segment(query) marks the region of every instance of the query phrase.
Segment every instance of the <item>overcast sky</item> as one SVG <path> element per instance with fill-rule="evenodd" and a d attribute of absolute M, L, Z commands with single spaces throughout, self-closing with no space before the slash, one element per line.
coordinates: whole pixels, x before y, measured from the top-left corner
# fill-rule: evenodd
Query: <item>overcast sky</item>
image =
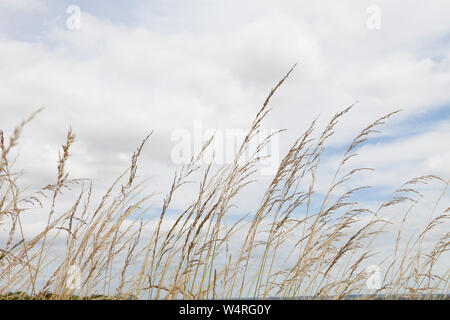
<path fill-rule="evenodd" d="M 170 137 L 176 129 L 193 130 L 196 121 L 206 129 L 246 129 L 270 90 L 295 62 L 299 66 L 272 99 L 273 110 L 263 124 L 266 129 L 288 129 L 280 137 L 280 155 L 289 147 L 313 119 L 320 115 L 319 124 L 323 125 L 333 114 L 358 101 L 356 108 L 343 119 L 329 143 L 323 179 L 327 179 L 343 149 L 354 135 L 375 119 L 398 108 L 404 110 L 385 125 L 384 131 L 362 148 L 354 165 L 376 168 L 377 172 L 361 179 L 361 183 L 375 185 L 378 195 L 389 194 L 408 179 L 425 174 L 434 174 L 450 179 L 450 3 L 446 1 L 251 1 L 175 1 L 169 0 L 113 2 L 95 1 L 0 0 L 0 126 L 8 137 L 16 124 L 39 107 L 46 108 L 24 131 L 19 148 L 18 169 L 27 169 L 26 184 L 43 187 L 55 180 L 57 153 L 70 125 L 77 136 L 69 166 L 72 177 L 91 177 L 98 185 L 109 184 L 128 165 L 131 154 L 147 133 L 154 132 L 142 155 L 139 175 L 152 178 L 151 191 L 166 192 L 176 166 L 170 157 L 174 144 Z M 247 212 L 261 193 L 261 186 L 254 184 L 242 198 L 242 210 Z M 81 11 L 79 28 L 68 28 L 73 11 L 67 12 L 69 5 L 76 5 Z M 182 207 L 184 194 L 176 199 Z"/>
<path fill-rule="evenodd" d="M 196 128 L 205 131 L 246 130 L 271 89 L 296 62 L 298 66 L 271 100 L 272 111 L 262 124 L 265 129 L 288 129 L 278 136 L 272 159 L 278 160 L 318 116 L 318 133 L 334 114 L 357 102 L 355 108 L 341 120 L 327 144 L 317 177 L 317 200 L 325 193 L 343 152 L 356 134 L 379 117 L 398 109 L 404 110 L 392 118 L 358 152 L 359 156 L 352 159 L 351 167 L 371 167 L 377 171 L 358 175 L 356 180 L 346 187 L 372 185 L 374 189 L 354 195 L 362 206 L 375 208 L 405 182 L 418 176 L 432 174 L 450 180 L 450 4 L 449 0 L 418 1 L 357 0 L 353 1 L 180 0 L 124 1 L 90 0 L 58 1 L 32 0 L 0 0 L 0 127 L 8 138 L 18 123 L 41 106 L 45 108 L 25 129 L 17 148 L 15 170 L 24 170 L 26 174 L 21 181 L 32 190 L 55 182 L 58 152 L 70 126 L 77 136 L 67 168 L 72 178 L 92 178 L 94 183 L 94 199 L 100 199 L 104 190 L 129 164 L 131 155 L 144 137 L 154 131 L 141 155 L 138 170 L 139 178 L 149 178 L 148 192 L 156 192 L 154 207 L 146 217 L 156 219 L 163 197 L 169 189 L 175 169 L 180 167 L 171 156 L 178 143 L 171 138 L 181 132 L 195 135 Z M 254 177 L 258 181 L 247 187 L 235 200 L 236 207 L 229 212 L 230 219 L 255 210 L 272 176 L 258 172 Z M 423 229 L 443 184 L 436 183 L 423 191 L 424 197 L 403 228 L 405 236 Z M 46 226 L 48 210 L 22 213 L 25 237 L 30 238 Z M 199 185 L 191 184 L 175 196 L 165 223 L 174 222 L 174 217 L 196 194 Z M 396 233 L 385 233 L 373 246 L 377 252 L 372 261 L 377 264 L 392 251 Z M 449 221 L 434 228 L 424 243 L 424 249 L 429 249 L 449 228 Z M 73 194 L 69 193 L 58 202 L 58 211 L 73 205 Z M 395 222 L 402 218 L 398 209 L 388 208 L 385 216 Z M 448 207 L 450 195 L 446 192 L 434 214 Z M 444 273 L 448 268 L 448 253 L 436 267 Z M 237 248 L 242 240 L 239 236 L 231 241 Z M 0 240 L 4 241 L 7 234 L 1 231 Z M 155 225 L 149 223 L 147 235 Z"/>

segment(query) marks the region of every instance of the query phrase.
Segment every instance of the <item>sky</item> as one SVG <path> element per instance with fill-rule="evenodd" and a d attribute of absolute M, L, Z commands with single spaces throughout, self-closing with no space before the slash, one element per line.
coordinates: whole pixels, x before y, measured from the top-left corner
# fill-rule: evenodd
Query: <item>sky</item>
<path fill-rule="evenodd" d="M 173 135 L 178 129 L 193 133 L 196 122 L 206 131 L 246 130 L 270 90 L 296 62 L 298 66 L 271 100 L 272 110 L 262 126 L 267 129 L 287 129 L 279 137 L 279 158 L 317 116 L 322 127 L 334 114 L 357 102 L 355 108 L 343 118 L 327 145 L 324 170 L 318 179 L 318 189 L 325 192 L 330 175 L 353 137 L 373 120 L 398 109 L 403 109 L 386 123 L 381 132 L 368 141 L 358 152 L 353 165 L 376 168 L 376 172 L 360 177 L 359 183 L 372 185 L 375 191 L 361 195 L 361 201 L 374 202 L 388 195 L 409 179 L 426 174 L 438 175 L 448 181 L 450 177 L 450 28 L 450 4 L 447 0 L 423 1 L 276 1 L 210 1 L 204 0 L 176 1 L 168 0 L 113 2 L 104 0 L 89 1 L 0 0 L 0 127 L 7 137 L 20 121 L 40 107 L 45 108 L 24 130 L 18 149 L 17 168 L 25 169 L 24 183 L 34 187 L 44 186 L 55 181 L 57 153 L 70 126 L 77 136 L 69 165 L 72 177 L 90 177 L 99 188 L 110 183 L 127 167 L 132 153 L 147 134 L 153 132 L 139 162 L 139 176 L 151 178 L 150 191 L 162 192 L 155 205 L 159 206 L 177 167 L 171 156 L 174 146 Z M 254 183 L 240 198 L 240 212 L 252 210 L 264 183 Z M 174 202 L 175 209 L 183 207 L 190 196 L 182 193 Z M 31 231 L 38 227 L 39 216 L 35 216 L 25 228 Z M 259 182 L 269 181 L 269 175 L 259 175 Z"/>
<path fill-rule="evenodd" d="M 165 176 L 175 168 L 170 154 L 175 145 L 171 135 L 178 129 L 193 132 L 196 121 L 205 130 L 247 129 L 268 92 L 294 63 L 298 63 L 296 70 L 272 100 L 273 111 L 263 125 L 268 129 L 288 129 L 281 137 L 280 156 L 313 119 L 320 115 L 319 121 L 325 122 L 335 113 L 356 102 L 356 109 L 341 123 L 341 128 L 330 141 L 329 149 L 340 153 L 358 132 L 376 118 L 398 109 L 404 110 L 386 125 L 382 134 L 373 138 L 359 161 L 382 171 L 382 181 L 367 181 L 389 187 L 397 186 L 405 179 L 427 173 L 450 176 L 449 159 L 450 80 L 449 53 L 450 40 L 449 5 L 444 1 L 425 4 L 418 1 L 388 2 L 321 1 L 315 4 L 299 1 L 281 1 L 275 6 L 268 1 L 225 2 L 203 1 L 134 1 L 113 5 L 106 1 L 52 2 L 35 0 L 1 1 L 0 26 L 1 83 L 0 92 L 2 130 L 7 133 L 28 114 L 40 107 L 46 108 L 23 134 L 21 156 L 30 172 L 28 183 L 38 185 L 53 178 L 57 152 L 70 125 L 77 136 L 71 165 L 74 175 L 92 177 L 104 181 L 121 170 L 142 138 L 153 130 L 153 135 L 143 155 L 145 175 L 151 174 L 159 188 L 166 186 Z M 69 5 L 75 5 L 80 11 L 79 28 L 68 28 L 72 13 Z M 384 156 L 380 149 L 389 150 L 389 157 Z M 375 17 L 375 28 L 369 26 Z"/>

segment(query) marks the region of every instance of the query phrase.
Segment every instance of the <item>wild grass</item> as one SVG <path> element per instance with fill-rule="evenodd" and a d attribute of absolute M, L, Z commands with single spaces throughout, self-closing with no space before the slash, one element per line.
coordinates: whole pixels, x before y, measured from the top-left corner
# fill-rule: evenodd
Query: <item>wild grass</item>
<path fill-rule="evenodd" d="M 202 167 L 201 160 L 213 140 L 206 143 L 200 153 L 176 172 L 158 215 L 150 219 L 144 218 L 148 214 L 154 194 L 147 194 L 145 182 L 138 182 L 136 176 L 138 159 L 149 136 L 144 139 L 132 156 L 130 165 L 115 180 L 100 199 L 92 199 L 93 185 L 89 179 L 71 179 L 66 167 L 76 135 L 70 129 L 59 155 L 55 181 L 41 189 L 31 192 L 20 187 L 21 172 L 13 169 L 11 152 L 17 145 L 24 126 L 35 117 L 40 110 L 19 124 L 8 139 L 0 131 L 0 226 L 4 235 L 0 256 L 0 296 L 4 299 L 68 299 L 91 298 L 125 299 L 129 298 L 158 299 L 299 298 L 342 299 L 354 294 L 369 299 L 381 294 L 385 297 L 432 298 L 437 294 L 449 293 L 449 232 L 442 232 L 442 226 L 448 226 L 450 207 L 440 210 L 447 197 L 449 181 L 433 175 L 421 176 L 400 185 L 391 198 L 380 204 L 377 210 L 370 210 L 352 199 L 355 193 L 369 187 L 364 185 L 348 187 L 358 174 L 371 168 L 348 168 L 358 148 L 398 111 L 383 116 L 367 126 L 350 142 L 329 182 L 328 191 L 317 200 L 317 175 L 323 159 L 326 144 L 341 118 L 351 111 L 353 105 L 334 115 L 323 130 L 317 134 L 316 119 L 291 146 L 253 211 L 238 221 L 226 219 L 238 194 L 243 193 L 254 178 L 257 165 L 262 160 L 258 153 L 274 136 L 269 136 L 252 152 L 249 148 L 269 110 L 270 99 L 292 72 L 293 67 L 271 91 L 253 121 L 233 161 L 218 168 L 211 163 Z M 404 235 L 405 226 L 419 203 L 425 199 L 419 189 L 430 185 L 441 187 L 441 195 L 427 211 L 414 212 L 424 218 L 423 229 Z M 202 177 L 195 189 L 195 200 L 172 219 L 167 218 L 174 199 L 182 187 L 198 174 Z M 23 215 L 30 215 L 37 210 L 48 212 L 45 227 L 31 239 L 24 234 Z M 367 276 L 366 269 L 371 261 L 378 261 L 382 274 L 382 286 L 377 290 L 367 290 L 365 283 Z M 389 231 L 394 240 L 387 245 L 391 253 L 372 251 L 373 245 Z M 68 287 L 70 268 L 74 265 L 80 266 L 80 289 Z M 63 194 L 73 197 L 72 207 L 62 211 L 57 203 Z M 439 239 L 429 243 L 427 236 L 440 231 Z M 396 226 L 391 215 L 384 212 L 395 212 L 400 221 Z M 445 266 L 436 271 L 438 265 Z"/>

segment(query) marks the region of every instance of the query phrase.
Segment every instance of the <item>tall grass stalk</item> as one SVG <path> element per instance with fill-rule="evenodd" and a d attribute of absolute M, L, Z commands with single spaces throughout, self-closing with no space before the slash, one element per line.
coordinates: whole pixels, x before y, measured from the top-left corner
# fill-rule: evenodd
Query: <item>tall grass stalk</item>
<path fill-rule="evenodd" d="M 70 128 L 58 158 L 55 182 L 32 192 L 20 187 L 21 171 L 13 171 L 10 158 L 24 127 L 40 110 L 19 124 L 8 140 L 0 130 L 0 226 L 3 234 L 0 255 L 0 294 L 2 298 L 67 299 L 78 297 L 112 299 L 139 298 L 159 299 L 276 298 L 292 299 L 300 297 L 341 299 L 353 294 L 371 298 L 378 294 L 392 297 L 399 294 L 412 298 L 423 297 L 432 298 L 436 293 L 449 293 L 449 232 L 442 232 L 448 225 L 450 210 L 447 202 L 449 181 L 434 175 L 424 175 L 406 182 L 375 210 L 368 209 L 354 199 L 357 192 L 371 187 L 354 183 L 355 177 L 374 168 L 355 168 L 350 166 L 358 148 L 388 120 L 400 111 L 395 111 L 377 119 L 366 127 L 350 142 L 329 182 L 325 195 L 317 191 L 317 179 L 328 140 L 333 135 L 340 120 L 352 111 L 353 105 L 334 115 L 317 136 L 317 118 L 292 145 L 282 159 L 278 168 L 253 212 L 231 221 L 227 218 L 238 194 L 245 193 L 246 187 L 255 181 L 257 165 L 262 160 L 259 153 L 279 132 L 274 133 L 259 143 L 255 151 L 250 152 L 250 147 L 268 113 L 271 98 L 293 72 L 294 66 L 273 88 L 257 113 L 232 162 L 217 168 L 212 162 L 202 167 L 202 158 L 211 147 L 212 137 L 192 160 L 176 172 L 158 215 L 149 217 L 156 194 L 147 192 L 148 182 L 136 179 L 138 159 L 150 135 L 145 138 L 132 156 L 130 165 L 111 185 L 99 199 L 93 199 L 94 190 L 91 180 L 70 178 L 66 166 L 75 137 Z M 426 199 L 419 189 L 429 186 L 441 188 L 441 193 L 428 210 L 423 229 L 406 235 L 407 224 L 417 206 Z M 44 209 L 48 211 L 45 227 L 32 237 L 24 233 L 22 216 Z M 182 188 L 199 174 L 200 179 L 194 201 L 181 210 L 172 204 Z M 382 287 L 374 291 L 367 290 L 365 286 L 367 264 L 377 260 L 382 270 Z M 388 246 L 393 253 L 388 255 L 372 250 L 384 234 L 392 234 L 394 239 Z M 74 289 L 68 285 L 70 269 L 74 265 L 80 266 L 82 288 Z M 58 206 L 61 195 L 73 197 L 73 204 L 67 211 Z M 179 212 L 172 220 L 168 211 L 175 208 Z M 396 225 L 390 213 L 395 211 L 400 219 Z M 440 237 L 430 242 L 427 236 Z"/>

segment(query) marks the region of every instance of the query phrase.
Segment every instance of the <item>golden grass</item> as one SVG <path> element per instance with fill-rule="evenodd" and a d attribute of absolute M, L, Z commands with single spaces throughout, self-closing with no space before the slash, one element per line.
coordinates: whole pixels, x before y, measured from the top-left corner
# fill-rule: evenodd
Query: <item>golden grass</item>
<path fill-rule="evenodd" d="M 293 67 L 271 91 L 256 116 L 232 163 L 213 170 L 212 162 L 204 169 L 199 163 L 212 140 L 206 143 L 200 153 L 175 174 L 157 220 L 141 219 L 150 207 L 153 194 L 145 195 L 145 184 L 136 182 L 137 162 L 148 135 L 132 156 L 131 164 L 113 183 L 92 208 L 92 184 L 89 180 L 71 179 L 65 168 L 75 136 L 70 129 L 58 160 L 56 182 L 32 193 L 18 188 L 19 173 L 11 171 L 10 152 L 17 144 L 23 127 L 34 118 L 37 112 L 21 123 L 7 141 L 0 131 L 0 225 L 7 236 L 0 255 L 0 296 L 4 298 L 67 299 L 77 296 L 122 299 L 132 297 L 153 299 L 270 298 L 317 297 L 339 299 L 354 294 L 365 294 L 365 268 L 374 254 L 370 247 L 392 222 L 383 212 L 404 203 L 412 203 L 404 213 L 392 248 L 395 255 L 380 257 L 383 264 L 383 286 L 374 293 L 392 297 L 399 294 L 411 298 L 428 297 L 449 291 L 449 269 L 436 275 L 434 267 L 448 252 L 450 233 L 444 233 L 431 247 L 424 244 L 426 236 L 449 218 L 450 208 L 438 213 L 438 204 L 445 199 L 449 181 L 430 175 L 408 181 L 375 211 L 361 207 L 357 202 L 349 200 L 353 194 L 368 186 L 358 186 L 339 193 L 340 188 L 350 181 L 355 174 L 372 168 L 346 169 L 346 165 L 356 155 L 355 150 L 389 118 L 399 111 L 391 113 L 378 119 L 361 131 L 350 144 L 330 181 L 328 191 L 320 202 L 319 209 L 313 208 L 316 179 L 326 141 L 332 135 L 339 120 L 351 110 L 353 105 L 333 116 L 323 131 L 315 138 L 316 121 L 298 138 L 283 158 L 277 171 L 249 220 L 242 219 L 229 226 L 224 219 L 233 205 L 233 200 L 251 181 L 260 158 L 257 151 L 244 158 L 268 111 L 271 97 L 289 76 Z M 442 192 L 428 216 L 423 229 L 405 239 L 402 230 L 422 194 L 415 187 L 435 182 L 443 185 Z M 201 170 L 202 178 L 194 201 L 171 222 L 166 222 L 168 211 L 179 189 Z M 21 216 L 34 208 L 48 209 L 46 227 L 32 239 L 25 239 Z M 75 264 L 80 267 L 82 276 L 81 289 L 75 291 L 67 287 L 68 269 Z M 57 206 L 60 195 L 71 191 L 75 187 L 79 189 L 69 210 L 62 212 Z M 56 240 L 65 237 L 65 251 L 54 260 L 50 256 Z M 39 282 L 43 270 L 52 270 L 51 275 Z M 257 148 L 262 149 L 273 136 L 269 136 Z"/>

